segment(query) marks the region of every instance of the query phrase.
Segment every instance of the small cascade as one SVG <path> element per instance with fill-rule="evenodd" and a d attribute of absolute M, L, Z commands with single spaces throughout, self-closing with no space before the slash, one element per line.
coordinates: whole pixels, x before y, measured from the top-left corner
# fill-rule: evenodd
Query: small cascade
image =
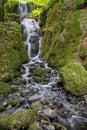
<path fill-rule="evenodd" d="M 28 51 L 28 53 L 29 59 L 30 59 L 34 58 L 39 57 L 40 53 L 41 42 L 40 31 L 40 27 L 38 23 L 35 19 L 29 19 L 27 18 L 21 19 L 22 18 L 29 13 L 28 12 L 27 4 L 24 2 L 20 3 L 19 2 L 19 6 L 18 11 L 20 16 L 20 21 L 23 32 L 23 35 L 24 43 Z"/>
<path fill-rule="evenodd" d="M 40 33 L 40 28 L 38 22 L 34 19 L 28 19 L 26 18 L 21 21 L 21 25 L 23 30 L 24 43 L 28 51 L 28 54 L 30 59 L 34 57 L 39 57 L 40 53 L 41 40 Z"/>
<path fill-rule="evenodd" d="M 28 14 L 28 11 L 27 4 L 24 2 L 20 3 L 19 4 L 18 9 L 18 13 L 21 18 L 27 14 Z"/>

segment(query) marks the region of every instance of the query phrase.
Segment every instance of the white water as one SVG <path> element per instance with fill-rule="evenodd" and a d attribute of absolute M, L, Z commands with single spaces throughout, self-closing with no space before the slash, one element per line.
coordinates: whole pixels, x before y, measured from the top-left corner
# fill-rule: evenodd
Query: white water
<path fill-rule="evenodd" d="M 20 16 L 21 17 L 26 16 L 24 15 L 28 14 L 28 10 L 27 5 L 25 2 L 21 2 L 20 4 L 19 2 L 18 13 Z"/>

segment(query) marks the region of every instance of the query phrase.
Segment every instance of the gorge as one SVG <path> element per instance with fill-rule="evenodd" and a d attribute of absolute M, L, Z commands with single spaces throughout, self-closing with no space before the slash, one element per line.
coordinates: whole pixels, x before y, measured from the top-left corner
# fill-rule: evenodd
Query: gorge
<path fill-rule="evenodd" d="M 1 110 L 0 111 L 0 115 L 3 119 L 0 119 L 0 130 L 31 130 L 87 130 L 87 96 L 86 94 L 80 97 L 81 96 L 75 96 L 65 90 L 64 87 L 63 83 L 61 82 L 58 69 L 54 68 L 51 68 L 46 61 L 42 60 L 41 55 L 43 47 L 42 43 L 43 37 L 39 34 L 41 29 L 37 20 L 29 18 L 26 18 L 26 16 L 29 12 L 28 13 L 29 9 L 27 7 L 27 3 L 23 2 L 19 3 L 18 10 L 19 16 L 20 14 L 20 22 L 23 36 L 24 44 L 26 48 L 28 55 L 29 62 L 24 62 L 26 63 L 22 65 L 21 70 L 21 74 L 22 75 L 17 78 L 13 78 L 10 82 L 9 80 L 11 91 L 10 93 L 5 95 L 1 94 L 0 97 L 0 103 L 5 108 Z M 32 120 L 35 120 L 29 125 L 31 118 L 32 115 L 36 118 Z M 36 112 L 38 116 L 29 113 L 27 113 L 28 109 L 32 113 Z M 48 52 L 49 52 L 49 47 L 48 50 L 44 50 Z M 2 116 L 5 115 L 5 117 Z M 23 113 L 20 112 L 22 111 Z M 23 118 L 20 117 L 22 116 Z M 29 118 L 29 123 L 28 121 Z"/>

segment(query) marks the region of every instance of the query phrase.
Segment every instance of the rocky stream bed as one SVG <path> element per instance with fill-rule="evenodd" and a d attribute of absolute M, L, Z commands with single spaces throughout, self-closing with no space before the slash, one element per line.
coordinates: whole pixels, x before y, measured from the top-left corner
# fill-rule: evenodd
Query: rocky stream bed
<path fill-rule="evenodd" d="M 40 57 L 41 37 L 39 36 L 39 32 L 40 28 L 38 24 L 35 20 L 36 19 L 24 19 L 21 21 L 22 29 L 23 29 L 24 41 L 25 45 L 28 50 L 28 53 L 30 57 L 29 63 L 23 64 L 21 70 L 21 77 L 16 78 L 9 82 L 11 90 L 11 93 L 7 95 L 1 94 L 0 95 L 0 114 L 1 116 L 5 115 L 9 115 L 13 113 L 20 112 L 21 110 L 24 111 L 28 110 L 28 109 L 37 111 L 39 118 L 36 118 L 35 121 L 32 126 L 28 129 L 29 128 L 23 128 L 26 130 L 87 130 L 87 95 L 86 95 L 79 97 L 74 96 L 71 94 L 65 91 L 63 86 L 59 78 L 59 75 L 58 70 L 53 69 L 49 67 L 47 63 L 40 59 Z M 17 127 L 13 129 L 17 130 L 19 128 Z"/>

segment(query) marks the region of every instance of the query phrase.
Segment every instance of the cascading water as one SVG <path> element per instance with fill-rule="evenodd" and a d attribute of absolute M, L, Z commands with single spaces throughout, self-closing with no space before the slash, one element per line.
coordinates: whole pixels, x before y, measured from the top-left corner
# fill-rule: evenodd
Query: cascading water
<path fill-rule="evenodd" d="M 72 95 L 65 91 L 62 85 L 59 81 L 59 78 L 58 71 L 49 67 L 48 68 L 48 64 L 40 59 L 41 38 L 40 35 L 40 28 L 38 22 L 34 19 L 26 19 L 28 18 L 20 19 L 21 26 L 23 30 L 24 43 L 28 51 L 29 59 L 29 63 L 23 65 L 22 70 L 21 70 L 23 74 L 22 75 L 23 79 L 27 80 L 26 81 L 26 84 L 22 84 L 18 86 L 18 92 L 14 92 L 14 94 L 6 96 L 3 100 L 4 100 L 4 102 L 8 99 L 14 99 L 20 102 L 21 102 L 19 106 L 17 106 L 10 110 L 8 109 L 7 108 L 5 113 L 9 114 L 20 110 L 21 109 L 25 109 L 30 108 L 31 103 L 37 100 L 41 100 L 41 99 L 47 102 L 46 106 L 45 103 L 43 107 L 43 108 L 47 108 L 50 104 L 51 106 L 53 105 L 55 109 L 54 109 L 57 115 L 56 119 L 54 121 L 58 122 L 56 123 L 60 122 L 65 125 L 68 129 L 69 130 L 87 130 L 87 97 L 86 95 L 80 98 Z M 43 81 L 40 77 L 42 76 L 39 76 L 40 80 L 42 80 L 41 83 L 39 83 L 37 82 L 38 78 L 36 73 L 36 75 L 34 75 L 34 70 L 38 68 L 44 70 L 49 70 L 49 73 L 47 73 L 44 80 Z M 22 2 L 24 3 L 19 3 L 19 9 L 18 9 L 20 16 L 21 17 L 25 16 L 28 12 L 27 6 L 26 3 Z M 47 129 L 43 128 L 41 129 L 45 130 L 49 130 Z M 51 119 L 45 118 L 49 121 Z"/>
<path fill-rule="evenodd" d="M 27 49 L 28 49 L 28 54 L 30 59 L 31 58 L 37 56 L 38 57 L 40 53 L 39 51 L 40 49 L 39 50 L 41 43 L 41 37 L 39 36 L 40 28 L 37 21 L 34 19 L 28 19 L 26 18 L 21 21 L 21 25 L 23 29 L 24 42 Z"/>
<path fill-rule="evenodd" d="M 23 3 L 19 3 L 18 12 L 19 16 L 20 14 L 20 18 L 21 18 L 27 14 L 28 14 L 28 11 L 27 4 L 24 3 L 26 2 L 21 2 Z"/>
<path fill-rule="evenodd" d="M 34 90 L 36 87 L 39 91 L 35 94 L 32 95 L 33 99 L 37 99 L 41 98 L 47 100 L 48 100 L 49 103 L 56 104 L 56 108 L 58 111 L 57 110 L 58 117 L 58 121 L 62 122 L 63 123 L 67 126 L 69 130 L 82 130 L 82 128 L 85 130 L 86 130 L 87 123 L 87 119 L 83 116 L 82 115 L 82 109 L 87 115 L 86 106 L 86 102 L 79 102 L 79 98 L 78 101 L 74 101 L 78 99 L 75 97 L 71 98 L 70 99 L 71 95 L 67 94 L 68 93 L 64 91 L 62 87 L 59 87 L 56 91 L 52 91 L 54 85 L 55 87 L 58 81 L 58 76 L 59 78 L 57 70 L 52 69 L 47 66 L 47 64 L 39 59 L 40 53 L 41 42 L 41 38 L 39 34 L 40 30 L 40 28 L 37 21 L 34 19 L 26 19 L 26 18 L 22 20 L 21 23 L 23 29 L 24 43 L 27 49 L 28 49 L 28 53 L 30 60 L 30 61 L 28 64 L 24 65 L 25 71 L 25 72 L 22 76 L 26 79 L 27 83 L 26 86 L 29 87 L 31 86 Z M 39 84 L 33 81 L 33 82 L 29 83 L 30 79 L 32 81 L 31 75 L 32 65 L 35 67 L 43 67 L 46 69 L 50 69 L 51 71 L 49 78 L 49 82 L 46 84 Z M 70 102 L 68 101 L 69 99 L 70 101 Z M 79 105 L 82 104 L 81 106 Z"/>

